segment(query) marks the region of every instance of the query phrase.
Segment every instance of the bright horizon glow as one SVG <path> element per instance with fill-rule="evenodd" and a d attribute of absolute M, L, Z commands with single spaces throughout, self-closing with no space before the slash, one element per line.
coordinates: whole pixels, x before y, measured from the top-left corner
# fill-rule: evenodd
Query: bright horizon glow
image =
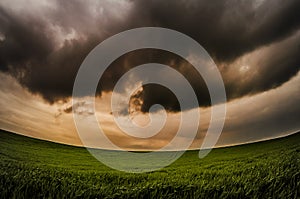
<path fill-rule="evenodd" d="M 299 130 L 299 123 L 294 123 L 291 118 L 292 125 L 287 121 L 279 125 L 287 130 L 279 130 L 274 123 L 272 127 L 268 122 L 274 115 L 271 111 L 282 112 L 282 118 L 287 117 L 285 111 L 287 107 L 294 107 L 294 111 L 297 111 L 297 103 L 300 98 L 299 94 L 300 76 L 300 72 L 299 74 L 288 82 L 277 88 L 266 92 L 234 100 L 227 103 L 227 116 L 224 129 L 218 142 L 216 147 L 221 147 L 247 143 L 279 137 L 290 134 Z M 45 140 L 77 146 L 82 146 L 74 126 L 72 114 L 62 111 L 69 106 L 65 104 L 57 104 L 49 105 L 39 96 L 31 94 L 25 90 L 12 78 L 0 72 L 1 79 L 6 83 L 1 85 L 11 85 L 10 91 L 15 91 L 7 94 L 4 87 L 0 87 L 0 93 L 3 108 L 0 115 L 0 125 L 2 129 L 24 135 Z M 105 124 L 105 132 L 113 141 L 121 144 L 121 147 L 127 150 L 151 150 L 159 148 L 169 141 L 171 134 L 177 127 L 173 124 L 178 124 L 180 113 L 169 113 L 166 125 L 161 132 L 152 139 L 146 140 L 134 139 L 123 134 L 114 123 L 109 107 L 111 93 L 106 93 L 101 98 L 97 97 L 96 114 L 100 122 Z M 210 108 L 200 108 L 201 119 L 200 120 L 200 129 L 195 140 L 189 149 L 198 149 L 201 145 L 203 136 L 206 132 L 210 116 Z M 254 123 L 266 124 L 253 132 L 253 138 L 249 140 L 249 134 L 256 127 L 250 124 Z M 290 96 L 294 96 L 293 101 L 285 104 L 286 108 L 278 106 L 281 101 L 289 102 Z M 3 106 L 4 99 L 9 99 L 10 106 Z M 278 99 L 273 103 L 267 99 Z M 248 117 L 254 113 L 258 115 L 254 117 Z M 245 129 L 240 129 L 241 124 Z M 83 117 L 89 118 L 88 114 Z M 245 123 L 246 119 L 249 124 Z M 86 110 L 83 107 L 82 111 Z M 152 145 L 147 144 L 152 142 Z M 81 112 L 79 113 L 85 115 Z"/>

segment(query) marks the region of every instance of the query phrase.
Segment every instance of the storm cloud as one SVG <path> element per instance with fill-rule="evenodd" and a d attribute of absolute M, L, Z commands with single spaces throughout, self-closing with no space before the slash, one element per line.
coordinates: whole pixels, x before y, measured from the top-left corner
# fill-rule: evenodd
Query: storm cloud
<path fill-rule="evenodd" d="M 58 1 L 43 1 L 39 4 L 20 1 L 20 8 L 15 8 L 7 1 L 0 2 L 0 70 L 9 74 L 18 80 L 20 84 L 32 93 L 41 95 L 47 102 L 54 103 L 60 100 L 65 101 L 71 96 L 74 80 L 79 67 L 87 54 L 99 43 L 109 37 L 121 31 L 137 27 L 152 26 L 169 28 L 185 33 L 200 43 L 214 59 L 218 66 L 224 79 L 226 89 L 229 100 L 247 95 L 265 91 L 281 85 L 297 74 L 300 68 L 300 35 L 300 1 L 296 0 L 281 1 L 277 0 L 243 1 L 232 0 L 226 1 L 154 1 L 78 1 Z M 99 84 L 99 95 L 104 91 L 108 92 L 112 90 L 117 80 L 127 71 L 133 67 L 144 63 L 155 62 L 169 65 L 181 72 L 191 83 L 196 92 L 200 106 L 208 106 L 210 102 L 206 87 L 200 75 L 195 72 L 190 64 L 173 54 L 156 50 L 147 49 L 129 53 L 122 56 L 113 63 L 105 73 Z M 133 96 L 143 101 L 141 111 L 146 112 L 152 104 L 161 104 L 171 111 L 179 111 L 179 105 L 173 94 L 165 88 L 154 85 L 148 85 L 143 87 L 143 93 Z M 264 52 L 264 56 L 259 55 Z"/>

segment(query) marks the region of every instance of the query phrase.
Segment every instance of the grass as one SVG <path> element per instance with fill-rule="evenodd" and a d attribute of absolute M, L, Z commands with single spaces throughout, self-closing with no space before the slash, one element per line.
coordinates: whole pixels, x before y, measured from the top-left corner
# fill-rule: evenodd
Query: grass
<path fill-rule="evenodd" d="M 126 173 L 110 169 L 93 158 L 86 149 L 59 144 L 26 137 L 0 130 L 0 198 L 300 198 L 300 133 L 273 140 L 239 146 L 215 149 L 204 159 L 198 159 L 198 151 L 188 151 L 181 158 L 171 165 L 158 171 L 138 174 Z"/>

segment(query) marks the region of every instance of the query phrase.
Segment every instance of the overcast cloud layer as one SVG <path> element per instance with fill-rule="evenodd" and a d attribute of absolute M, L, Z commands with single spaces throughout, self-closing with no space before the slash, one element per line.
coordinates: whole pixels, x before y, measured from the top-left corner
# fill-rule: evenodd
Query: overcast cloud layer
<path fill-rule="evenodd" d="M 49 103 L 67 100 L 71 95 L 74 79 L 80 64 L 92 48 L 108 37 L 121 31 L 137 27 L 150 26 L 156 26 L 175 29 L 188 35 L 200 43 L 210 54 L 218 65 L 223 76 L 229 100 L 264 91 L 280 86 L 296 75 L 300 68 L 300 0 L 271 0 L 241 1 L 233 0 L 221 1 L 217 0 L 209 1 L 149 1 L 145 0 L 137 1 L 111 1 L 107 0 L 71 1 L 55 0 L 57 1 L 44 1 L 1 1 L 0 6 L 0 70 L 15 77 L 20 84 L 32 93 L 39 94 Z M 104 91 L 111 91 L 115 83 L 124 72 L 137 65 L 151 61 L 170 65 L 183 73 L 192 84 L 196 91 L 201 106 L 209 105 L 209 98 L 206 88 L 199 75 L 195 74 L 190 65 L 183 60 L 169 53 L 146 50 L 136 54 L 130 53 L 115 61 L 102 78 L 99 88 L 99 95 Z M 162 87 L 145 86 L 142 92 L 134 96 L 145 102 L 141 106 L 141 111 L 146 112 L 151 105 L 157 103 L 164 105 L 170 111 L 179 111 L 178 103 L 172 94 Z M 155 90 L 156 96 L 152 94 Z"/>

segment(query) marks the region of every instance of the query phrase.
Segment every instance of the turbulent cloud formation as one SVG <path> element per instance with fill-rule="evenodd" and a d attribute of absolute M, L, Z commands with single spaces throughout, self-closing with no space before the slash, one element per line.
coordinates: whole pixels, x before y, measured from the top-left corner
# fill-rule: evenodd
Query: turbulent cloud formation
<path fill-rule="evenodd" d="M 1 1 L 0 6 L 0 70 L 13 76 L 26 88 L 32 93 L 41 95 L 47 102 L 52 103 L 61 100 L 65 101 L 71 96 L 73 84 L 77 71 L 82 61 L 92 48 L 105 39 L 121 31 L 137 27 L 150 26 L 156 26 L 174 29 L 187 34 L 200 43 L 207 50 L 217 63 L 223 76 L 227 93 L 229 100 L 246 95 L 264 91 L 277 87 L 296 75 L 300 67 L 300 35 L 300 0 L 289 0 L 239 1 L 235 0 L 223 1 L 215 0 L 211 1 L 197 0 L 187 1 L 145 1 L 121 1 L 97 0 L 81 1 L 77 0 L 69 1 L 58 0 L 54 1 L 45 0 L 38 3 L 34 1 Z M 151 62 L 156 62 L 170 65 L 184 74 L 191 83 L 197 94 L 200 106 L 206 106 L 210 104 L 206 87 L 202 79 L 187 62 L 173 54 L 150 49 L 126 54 L 115 61 L 103 76 L 99 85 L 99 96 L 104 91 L 111 91 L 114 85 L 121 75 L 131 68 L 140 64 Z M 179 105 L 173 94 L 163 87 L 149 85 L 144 87 L 142 92 L 134 97 L 143 101 L 141 111 L 146 113 L 150 106 L 157 103 L 165 106 L 168 111 L 179 111 Z"/>
<path fill-rule="evenodd" d="M 0 43 L 0 69 L 9 73 L 16 77 L 22 85 L 29 89 L 31 92 L 41 94 L 45 99 L 51 103 L 70 96 L 72 90 L 74 78 L 79 67 L 84 58 L 94 46 L 104 39 L 106 34 L 110 35 L 114 31 L 110 30 L 116 23 L 118 16 L 112 10 L 108 13 L 108 8 L 104 6 L 111 7 L 109 2 L 103 1 L 103 5 L 99 5 L 94 8 L 92 3 L 96 3 L 94 0 L 86 4 L 81 1 L 52 1 L 53 5 L 41 5 L 36 8 L 36 12 L 32 12 L 32 7 L 37 5 L 36 1 L 26 6 L 27 2 L 17 2 L 23 4 L 24 8 L 19 10 L 13 10 L 9 2 L 2 2 L 0 7 L 0 31 L 4 38 Z M 111 5 L 118 8 L 118 2 L 117 5 Z M 108 22 L 114 25 L 107 25 Z M 118 15 L 122 14 L 119 11 Z"/>
<path fill-rule="evenodd" d="M 259 47 L 282 39 L 289 36 L 300 27 L 299 19 L 300 15 L 299 10 L 300 6 L 300 2 L 296 0 L 291 0 L 283 2 L 278 0 L 269 0 L 263 1 L 259 6 L 257 1 L 240 1 L 236 0 L 222 1 L 215 0 L 211 1 L 198 0 L 186 1 L 166 1 L 162 2 L 158 0 L 152 1 L 137 1 L 133 10 L 132 20 L 137 19 L 137 16 L 141 16 L 139 24 L 142 25 L 146 22 L 149 25 L 153 25 L 167 27 L 180 31 L 194 38 L 202 45 L 218 60 L 223 61 L 233 60 L 245 53 L 253 50 Z"/>

